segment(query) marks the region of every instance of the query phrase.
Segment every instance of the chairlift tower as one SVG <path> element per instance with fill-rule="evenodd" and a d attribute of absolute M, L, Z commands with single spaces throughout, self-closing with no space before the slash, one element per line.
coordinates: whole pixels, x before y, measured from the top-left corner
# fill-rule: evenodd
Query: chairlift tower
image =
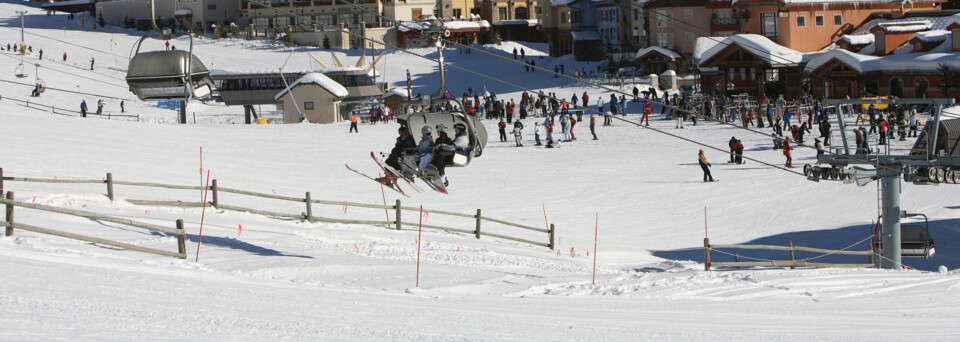
<path fill-rule="evenodd" d="M 818 181 L 822 178 L 845 179 L 845 183 L 856 183 L 859 187 L 878 179 L 882 200 L 882 226 L 879 232 L 881 245 L 880 254 L 882 258 L 880 264 L 882 268 L 892 269 L 902 267 L 901 230 L 900 219 L 906 216 L 900 207 L 901 178 L 916 184 L 935 184 L 936 180 L 931 181 L 926 170 L 945 170 L 952 176 L 960 167 L 960 156 L 949 156 L 937 147 L 941 111 L 942 107 L 954 104 L 954 99 L 882 99 L 860 100 L 823 100 L 824 106 L 835 106 L 843 145 L 833 153 L 825 153 L 818 156 L 817 160 L 818 164 L 830 164 L 830 170 L 816 166 L 803 168 L 809 180 Z M 932 105 L 933 119 L 927 123 L 918 139 L 926 139 L 926 149 L 909 155 L 869 154 L 851 154 L 842 108 L 843 105 L 864 105 L 866 104 L 909 105 Z M 848 167 L 848 165 L 873 165 L 874 169 L 862 167 Z"/>

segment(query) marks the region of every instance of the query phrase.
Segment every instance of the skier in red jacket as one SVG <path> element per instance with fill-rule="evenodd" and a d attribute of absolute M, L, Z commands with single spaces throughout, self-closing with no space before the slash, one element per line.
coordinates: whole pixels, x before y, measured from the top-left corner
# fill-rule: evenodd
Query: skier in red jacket
<path fill-rule="evenodd" d="M 784 140 L 782 147 L 783 153 L 782 151 L 783 154 L 786 158 L 786 162 L 785 166 L 789 168 L 792 168 L 792 158 L 790 153 L 791 149 L 789 142 L 789 140 Z"/>

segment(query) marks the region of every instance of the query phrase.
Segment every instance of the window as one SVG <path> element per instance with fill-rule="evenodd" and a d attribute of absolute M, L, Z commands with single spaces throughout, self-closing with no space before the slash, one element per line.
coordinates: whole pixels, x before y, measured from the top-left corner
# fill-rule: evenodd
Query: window
<path fill-rule="evenodd" d="M 517 19 L 529 19 L 528 13 L 528 9 L 525 7 L 519 7 L 515 8 L 514 18 Z"/>
<path fill-rule="evenodd" d="M 499 8 L 498 9 L 498 16 L 499 20 L 506 20 L 510 19 L 508 17 L 507 8 L 505 7 L 501 7 Z"/>
<path fill-rule="evenodd" d="M 304 110 L 313 110 L 314 108 L 314 102 L 310 101 L 306 102 L 304 102 Z"/>
<path fill-rule="evenodd" d="M 667 27 L 672 26 L 673 20 L 672 14 L 672 10 L 664 10 L 657 13 L 657 27 Z"/>
<path fill-rule="evenodd" d="M 217 4 L 208 4 L 207 9 L 210 10 L 215 10 L 217 8 L 216 5 Z"/>
<path fill-rule="evenodd" d="M 803 15 L 797 15 L 796 18 L 796 27 L 798 28 L 802 28 L 806 26 L 805 20 L 805 16 Z"/>
<path fill-rule="evenodd" d="M 633 20 L 635 21 L 639 20 L 639 10 L 635 9 L 633 11 L 634 16 Z"/>
<path fill-rule="evenodd" d="M 689 42 L 695 40 L 695 36 L 693 32 L 685 32 L 685 40 Z"/>
<path fill-rule="evenodd" d="M 568 23 L 569 23 L 568 14 L 569 13 L 565 11 L 560 13 L 560 20 L 559 20 L 561 24 Z"/>
<path fill-rule="evenodd" d="M 462 14 L 462 9 L 458 9 L 453 9 L 453 17 L 456 18 L 461 18 Z"/>
<path fill-rule="evenodd" d="M 815 15 L 815 26 L 820 27 L 824 26 L 824 19 L 823 15 Z"/>
<path fill-rule="evenodd" d="M 275 23 L 275 27 L 279 27 L 286 26 L 290 25 L 290 17 L 277 17 Z"/>
<path fill-rule="evenodd" d="M 761 16 L 761 34 L 766 37 L 770 37 L 774 38 L 778 36 L 777 31 L 777 12 L 762 12 L 760 16 Z"/>
<path fill-rule="evenodd" d="M 842 15 L 840 14 L 834 14 L 833 19 L 834 17 L 834 26 L 842 26 L 843 24 Z"/>
<path fill-rule="evenodd" d="M 674 45 L 674 40 L 673 33 L 659 33 L 658 36 L 658 46 L 664 48 L 673 49 Z"/>
<path fill-rule="evenodd" d="M 343 24 L 348 25 L 353 24 L 353 14 L 352 14 L 346 13 L 348 14 L 337 14 L 337 24 Z"/>
<path fill-rule="evenodd" d="M 411 20 L 421 20 L 422 18 L 422 9 L 420 8 L 414 8 L 413 7 L 411 15 Z"/>
<path fill-rule="evenodd" d="M 687 18 L 692 18 L 693 16 L 693 10 L 691 9 L 684 9 L 684 17 Z"/>
<path fill-rule="evenodd" d="M 875 50 L 878 54 L 882 52 L 885 52 L 885 37 L 884 32 L 881 28 L 881 30 L 877 30 L 875 33 Z"/>
<path fill-rule="evenodd" d="M 960 29 L 953 29 L 951 34 L 952 40 L 952 50 L 955 51 L 960 50 Z"/>
<path fill-rule="evenodd" d="M 268 27 L 269 25 L 269 18 L 262 17 L 258 17 L 253 19 L 253 22 L 254 26 L 259 27 Z"/>

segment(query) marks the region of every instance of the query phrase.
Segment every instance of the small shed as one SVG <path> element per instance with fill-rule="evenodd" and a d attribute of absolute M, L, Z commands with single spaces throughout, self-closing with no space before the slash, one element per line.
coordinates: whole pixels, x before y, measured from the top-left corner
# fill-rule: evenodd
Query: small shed
<path fill-rule="evenodd" d="M 302 112 L 307 121 L 311 123 L 331 123 L 343 121 L 340 111 L 340 106 L 342 99 L 350 95 L 345 87 L 321 73 L 312 72 L 306 74 L 290 85 L 290 91 L 284 89 L 274 97 L 279 102 L 277 108 L 284 111 L 284 123 L 301 123 L 299 111 Z M 294 98 L 296 102 L 294 106 Z"/>
<path fill-rule="evenodd" d="M 402 102 L 408 101 L 409 93 L 405 88 L 398 87 L 388 91 L 384 94 L 382 99 L 384 103 L 387 107 L 392 109 L 394 113 L 401 113 L 402 108 Z"/>

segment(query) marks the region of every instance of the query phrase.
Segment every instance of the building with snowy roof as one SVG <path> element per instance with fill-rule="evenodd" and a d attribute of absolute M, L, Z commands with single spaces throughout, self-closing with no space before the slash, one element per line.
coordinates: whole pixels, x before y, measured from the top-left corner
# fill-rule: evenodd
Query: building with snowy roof
<path fill-rule="evenodd" d="M 741 32 L 755 33 L 763 36 L 780 45 L 797 51 L 806 52 L 818 51 L 832 44 L 837 36 L 847 34 L 873 15 L 884 13 L 895 18 L 901 18 L 908 12 L 932 10 L 942 1 L 936 0 L 915 0 L 906 4 L 895 1 L 883 0 L 732 0 L 732 7 L 738 12 L 741 19 Z"/>
<path fill-rule="evenodd" d="M 284 123 L 300 123 L 300 112 L 309 123 L 331 123 L 343 121 L 345 118 L 341 115 L 340 108 L 341 101 L 349 95 L 347 89 L 335 81 L 321 73 L 313 72 L 306 74 L 290 85 L 289 92 L 286 88 L 276 94 L 275 98 L 278 102 L 277 108 L 284 112 Z"/>

